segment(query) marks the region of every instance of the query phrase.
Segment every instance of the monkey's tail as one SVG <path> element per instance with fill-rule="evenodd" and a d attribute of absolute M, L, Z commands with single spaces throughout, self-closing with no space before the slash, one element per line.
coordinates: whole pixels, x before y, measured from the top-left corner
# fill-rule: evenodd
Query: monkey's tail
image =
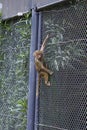
<path fill-rule="evenodd" d="M 36 89 L 36 96 L 39 96 L 40 86 L 40 75 L 38 73 L 38 81 Z"/>

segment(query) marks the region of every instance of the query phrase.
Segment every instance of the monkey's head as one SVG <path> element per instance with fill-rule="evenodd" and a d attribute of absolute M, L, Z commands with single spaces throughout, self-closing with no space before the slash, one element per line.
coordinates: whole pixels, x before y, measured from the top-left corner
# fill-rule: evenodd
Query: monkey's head
<path fill-rule="evenodd" d="M 43 51 L 37 50 L 33 53 L 34 54 L 32 55 L 38 59 L 42 58 L 43 56 Z"/>

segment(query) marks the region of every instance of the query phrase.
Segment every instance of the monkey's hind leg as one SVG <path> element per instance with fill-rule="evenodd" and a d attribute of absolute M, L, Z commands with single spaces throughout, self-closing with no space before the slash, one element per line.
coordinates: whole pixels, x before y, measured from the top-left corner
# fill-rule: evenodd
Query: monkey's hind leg
<path fill-rule="evenodd" d="M 40 74 L 43 79 L 44 77 L 45 84 L 48 86 L 50 86 L 50 81 L 48 81 L 49 77 L 49 74 L 47 72 L 43 72 L 43 70 Z"/>
<path fill-rule="evenodd" d="M 42 65 L 42 69 L 45 73 L 49 73 L 47 74 L 52 75 L 54 73 L 52 71 L 47 68 L 43 66 Z"/>

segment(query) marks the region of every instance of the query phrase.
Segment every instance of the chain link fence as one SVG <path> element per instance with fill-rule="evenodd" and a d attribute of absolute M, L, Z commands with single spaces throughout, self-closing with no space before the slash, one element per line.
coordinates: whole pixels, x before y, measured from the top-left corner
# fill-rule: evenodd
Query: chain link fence
<path fill-rule="evenodd" d="M 24 130 L 26 129 L 27 111 L 27 96 L 28 92 L 29 66 L 29 57 L 30 43 L 31 29 L 31 25 L 30 14 L 24 14 L 26 15 L 20 18 L 15 18 L 11 20 L 5 21 L 0 24 L 0 130 Z"/>
<path fill-rule="evenodd" d="M 61 6 L 55 9 L 51 10 L 43 11 L 42 14 L 42 40 L 49 32 L 52 37 L 50 37 L 48 43 L 47 43 L 44 55 L 47 63 L 49 67 L 54 73 L 50 78 L 51 83 L 51 87 L 46 87 L 43 81 L 44 80 L 42 80 L 40 88 L 39 107 L 39 123 L 35 123 L 39 130 L 86 130 L 86 98 L 87 76 L 87 56 L 86 41 L 87 43 L 86 34 L 87 30 L 86 29 L 86 23 L 87 1 L 83 1 L 75 5 L 64 5 L 62 8 Z"/>

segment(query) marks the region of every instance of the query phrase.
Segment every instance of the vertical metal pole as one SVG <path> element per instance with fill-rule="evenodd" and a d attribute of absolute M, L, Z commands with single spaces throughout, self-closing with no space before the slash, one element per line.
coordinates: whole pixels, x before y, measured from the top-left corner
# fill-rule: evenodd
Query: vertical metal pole
<path fill-rule="evenodd" d="M 39 110 L 38 112 L 39 108 L 38 109 L 39 105 L 39 95 L 36 96 L 35 110 L 35 129 L 33 130 L 38 130 L 39 118 Z M 38 25 L 39 25 L 38 28 L 38 49 L 40 49 L 41 39 L 41 14 L 43 13 L 39 12 L 39 15 L 38 20 L 39 18 Z M 38 73 L 37 75 L 37 79 L 36 84 L 38 84 Z M 37 87 L 36 90 L 38 87 L 38 85 L 35 86 Z"/>
<path fill-rule="evenodd" d="M 29 58 L 30 62 L 29 75 L 29 90 L 28 105 L 28 110 L 27 117 L 28 115 L 27 120 L 27 130 L 34 130 L 35 115 L 35 103 L 36 89 L 36 72 L 34 62 L 33 52 L 37 49 L 37 45 L 38 33 L 38 14 L 33 8 L 32 11 L 32 29 L 31 40 L 30 55 L 30 60 Z"/>

